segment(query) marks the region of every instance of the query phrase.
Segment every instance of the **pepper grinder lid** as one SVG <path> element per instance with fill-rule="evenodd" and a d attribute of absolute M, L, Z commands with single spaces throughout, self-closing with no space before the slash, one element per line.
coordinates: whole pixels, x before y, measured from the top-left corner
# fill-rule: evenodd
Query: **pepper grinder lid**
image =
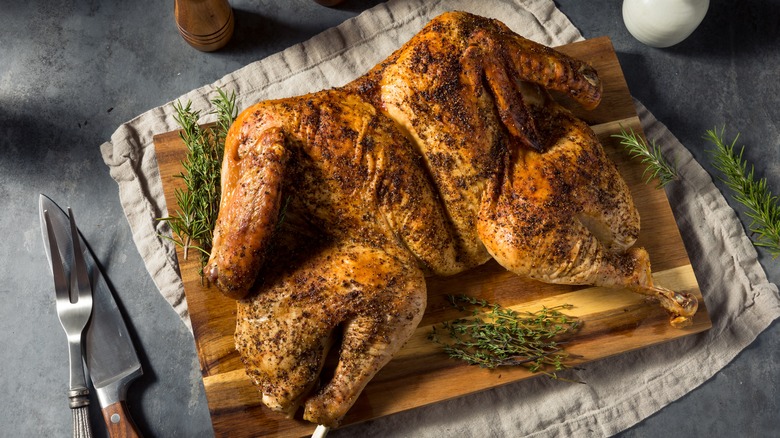
<path fill-rule="evenodd" d="M 233 11 L 227 0 L 174 0 L 174 15 L 178 30 L 180 34 L 186 42 L 198 50 L 208 52 L 220 49 L 231 39 L 234 28 L 234 18 Z"/>

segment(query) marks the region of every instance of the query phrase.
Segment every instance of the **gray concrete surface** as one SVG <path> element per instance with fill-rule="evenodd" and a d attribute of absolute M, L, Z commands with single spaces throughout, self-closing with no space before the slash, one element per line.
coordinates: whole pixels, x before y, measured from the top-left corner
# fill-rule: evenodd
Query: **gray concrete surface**
<path fill-rule="evenodd" d="M 306 39 L 379 2 L 350 0 L 338 8 L 324 8 L 309 0 L 269 1 L 234 0 L 237 33 L 227 48 L 210 55 L 192 50 L 177 34 L 173 18 L 173 2 L 149 0 L 115 1 L 32 0 L 2 2 L 0 9 L 0 206 L 0 223 L 4 250 L 0 252 L 0 342 L 7 363 L 0 375 L 0 437 L 69 436 L 71 424 L 66 402 L 67 354 L 64 335 L 57 319 L 38 224 L 37 195 L 44 192 L 78 212 L 80 225 L 114 286 L 141 353 L 145 376 L 130 389 L 130 409 L 146 436 L 173 437 L 211 436 L 211 426 L 192 338 L 157 292 L 143 266 L 122 212 L 115 185 L 97 149 L 122 122 L 247 64 Z M 780 48 L 778 30 L 780 2 L 765 0 L 745 2 L 713 1 L 703 24 L 687 41 L 668 49 L 651 49 L 634 40 L 623 27 L 619 0 L 582 1 L 568 0 L 556 2 L 586 37 L 611 36 L 632 93 L 675 133 L 705 167 L 711 170 L 702 136 L 706 129 L 726 125 L 728 134 L 740 133 L 746 156 L 775 193 L 780 193 Z M 776 322 L 729 365 L 704 385 L 621 435 L 626 437 L 683 436 L 770 436 L 779 429 L 780 329 Z M 760 260 L 772 282 L 780 281 L 780 263 L 762 250 Z M 101 422 L 97 409 L 92 410 L 94 424 Z M 98 427 L 95 436 L 105 436 Z"/>

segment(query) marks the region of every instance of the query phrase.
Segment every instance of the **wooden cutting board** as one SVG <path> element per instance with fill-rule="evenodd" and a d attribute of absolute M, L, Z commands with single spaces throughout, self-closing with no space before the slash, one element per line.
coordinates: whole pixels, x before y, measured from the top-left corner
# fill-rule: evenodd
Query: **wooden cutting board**
<path fill-rule="evenodd" d="M 473 270 L 452 277 L 428 279 L 428 305 L 424 318 L 414 335 L 390 363 L 370 382 L 344 420 L 344 425 L 355 423 L 536 376 L 522 368 L 491 371 L 450 359 L 427 339 L 431 326 L 461 316 L 449 307 L 444 298 L 446 294 L 467 294 L 519 310 L 534 310 L 566 303 L 575 306 L 565 313 L 581 318 L 585 324 L 568 347 L 569 352 L 580 356 L 576 364 L 603 358 L 707 330 L 711 325 L 696 279 L 664 191 L 644 183 L 643 164 L 631 159 L 612 134 L 619 133 L 622 126 L 641 133 L 641 127 L 617 58 L 609 38 L 603 37 L 559 47 L 560 51 L 589 62 L 597 69 L 604 84 L 603 102 L 595 111 L 583 111 L 564 96 L 555 96 L 592 126 L 630 187 L 643 222 L 638 244 L 645 247 L 651 255 L 656 282 L 668 288 L 691 293 L 699 298 L 700 306 L 692 327 L 674 330 L 669 324 L 667 315 L 658 305 L 628 291 L 602 288 L 549 285 L 519 278 L 492 261 Z M 247 377 L 233 343 L 236 304 L 213 288 L 203 286 L 198 273 L 199 263 L 194 256 L 185 261 L 180 250 L 178 256 L 214 429 L 217 436 L 303 436 L 311 434 L 315 426 L 298 419 L 288 419 L 262 406 L 258 393 Z M 180 161 L 185 157 L 185 148 L 176 131 L 155 136 L 156 152 L 169 210 L 176 209 L 174 189 L 181 186 L 181 179 L 174 177 L 182 171 Z"/>

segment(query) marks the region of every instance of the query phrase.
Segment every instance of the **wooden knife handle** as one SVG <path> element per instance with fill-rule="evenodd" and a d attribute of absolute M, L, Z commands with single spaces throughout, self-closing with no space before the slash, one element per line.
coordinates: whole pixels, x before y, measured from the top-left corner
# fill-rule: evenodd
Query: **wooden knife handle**
<path fill-rule="evenodd" d="M 136 426 L 129 415 L 125 401 L 119 401 L 102 409 L 103 418 L 107 426 L 110 438 L 130 438 L 128 437 L 140 438 L 141 436 Z"/>

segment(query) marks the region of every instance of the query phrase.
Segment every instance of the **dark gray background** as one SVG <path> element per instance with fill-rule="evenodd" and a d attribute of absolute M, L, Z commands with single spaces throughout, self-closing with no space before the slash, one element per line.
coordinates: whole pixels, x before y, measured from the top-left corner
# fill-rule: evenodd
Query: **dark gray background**
<path fill-rule="evenodd" d="M 325 8 L 309 0 L 269 1 L 232 1 L 236 16 L 236 35 L 226 48 L 210 55 L 193 50 L 178 36 L 173 17 L 173 2 L 156 0 L 110 1 L 3 1 L 0 10 L 0 206 L 0 222 L 5 248 L 0 254 L 0 341 L 7 363 L 0 375 L 0 436 L 69 436 L 71 424 L 66 402 L 67 352 L 64 335 L 55 313 L 53 293 L 38 226 L 37 195 L 43 192 L 77 211 L 79 224 L 114 285 L 141 353 L 145 375 L 130 388 L 130 406 L 142 432 L 149 436 L 174 437 L 210 436 L 211 425 L 191 336 L 159 294 L 144 268 L 120 206 L 116 187 L 97 149 L 121 123 L 250 63 L 304 40 L 380 2 L 348 0 L 339 8 Z M 775 193 L 780 193 L 780 48 L 778 37 L 780 2 L 765 0 L 738 2 L 713 0 L 703 23 L 689 39 L 669 49 L 653 49 L 635 41 L 623 27 L 620 0 L 579 1 L 555 2 L 586 37 L 611 36 L 631 91 L 685 144 L 704 167 L 711 171 L 704 131 L 725 125 L 729 138 L 739 133 L 746 157 Z M 776 322 L 730 364 L 704 385 L 621 435 L 628 436 L 761 436 L 780 429 L 778 402 L 780 331 Z M 772 283 L 780 280 L 780 265 L 762 250 L 760 259 Z M 96 436 L 103 436 L 103 428 L 96 427 Z M 749 221 L 738 205 L 741 219 Z"/>

